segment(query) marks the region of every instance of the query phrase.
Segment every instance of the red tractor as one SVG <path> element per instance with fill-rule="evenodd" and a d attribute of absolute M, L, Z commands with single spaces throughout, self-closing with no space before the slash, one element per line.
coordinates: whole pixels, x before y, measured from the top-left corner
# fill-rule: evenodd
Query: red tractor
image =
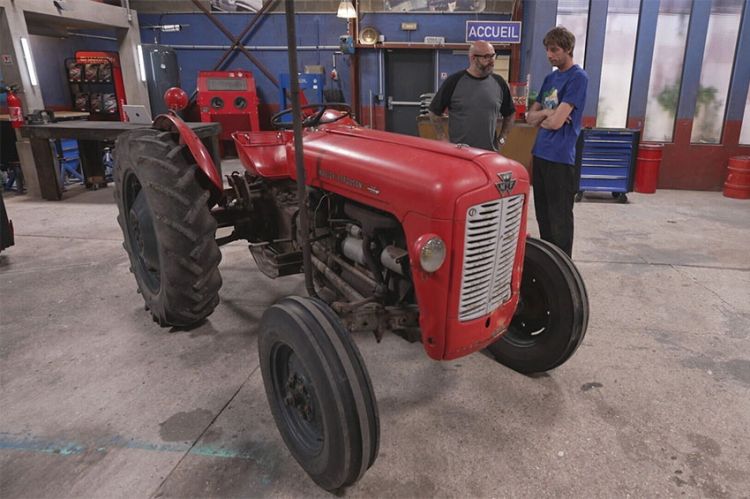
<path fill-rule="evenodd" d="M 588 301 L 583 280 L 570 259 L 556 247 L 526 235 L 529 180 L 524 166 L 492 152 L 359 127 L 344 105 L 319 105 L 299 107 L 293 78 L 292 108 L 273 116 L 276 131 L 236 132 L 233 136 L 245 170 L 222 177 L 219 166 L 187 125 L 174 114 L 158 116 L 152 127 L 121 134 L 115 147 L 115 193 L 124 242 L 139 289 L 155 321 L 162 326 L 191 326 L 207 318 L 219 303 L 221 244 L 245 239 L 258 269 L 271 279 L 304 272 L 308 297 L 287 296 L 264 312 L 258 331 L 260 366 L 270 408 L 281 435 L 294 458 L 318 485 L 330 491 L 356 483 L 373 463 L 378 453 L 380 429 L 374 389 L 351 332 L 372 332 L 379 340 L 387 331 L 423 344 L 428 356 L 436 360 L 454 359 L 483 349 L 502 364 L 523 373 L 545 372 L 564 363 L 582 342 L 588 323 Z M 294 46 L 293 1 L 286 1 L 290 75 L 297 66 Z M 168 92 L 168 100 L 187 102 L 184 92 Z M 292 111 L 294 133 L 281 118 Z M 216 238 L 219 227 L 232 234 Z"/>
<path fill-rule="evenodd" d="M 164 326 L 192 326 L 209 316 L 219 302 L 221 245 L 245 239 L 258 268 L 270 279 L 309 271 L 308 297 L 286 297 L 265 311 L 259 329 L 260 363 L 268 400 L 279 431 L 294 457 L 317 484 L 329 491 L 356 482 L 373 463 L 378 452 L 379 426 L 374 391 L 351 332 L 394 333 L 410 341 L 421 341 L 429 357 L 438 360 L 454 359 L 484 349 L 499 362 L 524 374 L 547 371 L 565 362 L 579 346 L 587 328 L 588 302 L 583 280 L 571 260 L 556 247 L 526 235 L 529 182 L 525 167 L 496 153 L 359 127 L 343 106 L 316 106 L 304 117 L 301 152 L 277 114 L 274 120 L 280 131 L 235 132 L 234 139 L 246 170 L 226 175 L 226 188 L 204 145 L 176 115 L 160 116 L 151 128 L 129 132 L 117 139 L 115 175 L 119 221 L 138 287 L 155 321 Z M 302 152 L 306 185 L 301 197 L 296 185 L 295 154 Z M 232 234 L 216 239 L 217 228 L 233 227 Z"/>

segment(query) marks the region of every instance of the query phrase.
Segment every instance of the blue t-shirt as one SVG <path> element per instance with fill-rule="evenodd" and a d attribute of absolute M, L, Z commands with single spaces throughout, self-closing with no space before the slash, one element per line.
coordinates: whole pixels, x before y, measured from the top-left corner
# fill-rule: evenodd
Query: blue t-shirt
<path fill-rule="evenodd" d="M 533 155 L 545 160 L 572 165 L 575 165 L 576 144 L 581 128 L 582 119 L 585 103 L 588 78 L 586 72 L 577 65 L 573 66 L 564 72 L 554 71 L 546 76 L 536 100 L 545 109 L 555 109 L 562 102 L 568 103 L 573 109 L 570 115 L 571 121 L 565 123 L 559 130 L 550 130 L 539 127 L 535 143 L 532 151 Z"/>

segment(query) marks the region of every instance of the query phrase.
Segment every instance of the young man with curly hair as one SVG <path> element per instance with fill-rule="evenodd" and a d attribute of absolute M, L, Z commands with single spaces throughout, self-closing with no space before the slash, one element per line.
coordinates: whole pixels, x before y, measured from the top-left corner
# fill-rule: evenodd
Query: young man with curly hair
<path fill-rule="evenodd" d="M 578 189 L 578 179 L 575 165 L 576 145 L 580 132 L 589 76 L 573 60 L 573 52 L 575 45 L 575 36 L 564 27 L 558 26 L 547 33 L 543 41 L 550 64 L 556 68 L 545 77 L 535 102 L 527 113 L 527 122 L 539 128 L 532 151 L 533 161 L 532 173 L 535 208 L 541 238 L 557 246 L 571 257 L 572 253 L 574 227 L 573 208 L 575 195 Z"/>

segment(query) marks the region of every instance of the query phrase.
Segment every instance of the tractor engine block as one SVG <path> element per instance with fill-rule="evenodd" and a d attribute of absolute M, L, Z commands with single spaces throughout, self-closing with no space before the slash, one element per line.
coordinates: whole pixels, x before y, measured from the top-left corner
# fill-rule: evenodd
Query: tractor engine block
<path fill-rule="evenodd" d="M 311 195 L 312 218 L 315 222 L 312 250 L 316 281 L 321 287 L 319 295 L 336 310 L 347 328 L 353 331 L 373 331 L 379 340 L 386 330 L 397 332 L 413 341 L 419 338 L 417 307 L 415 301 L 405 237 L 400 223 L 391 215 L 353 202 L 336 195 L 319 191 Z"/>

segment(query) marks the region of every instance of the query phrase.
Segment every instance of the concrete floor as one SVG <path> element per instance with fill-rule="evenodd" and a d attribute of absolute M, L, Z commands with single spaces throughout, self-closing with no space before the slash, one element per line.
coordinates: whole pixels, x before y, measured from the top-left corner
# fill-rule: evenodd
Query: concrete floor
<path fill-rule="evenodd" d="M 577 229 L 574 258 L 586 281 L 592 314 L 585 342 L 570 362 L 542 377 L 521 376 L 479 354 L 444 364 L 428 360 L 421 347 L 388 335 L 379 346 L 371 336 L 357 337 L 378 397 L 382 429 L 380 456 L 362 480 L 344 494 L 351 497 L 617 497 L 638 496 L 747 497 L 750 490 L 750 201 L 731 200 L 712 192 L 660 191 L 653 195 L 630 194 L 631 204 L 615 204 L 608 196 L 588 197 L 575 208 Z M 287 452 L 269 412 L 258 367 L 255 328 L 264 309 L 284 295 L 305 292 L 299 277 L 268 281 L 257 271 L 245 246 L 238 242 L 224 248 L 222 302 L 206 323 L 191 332 L 160 329 L 142 308 L 122 245 L 110 188 L 96 191 L 69 191 L 62 202 L 37 201 L 8 194 L 5 202 L 16 227 L 16 245 L 0 254 L 0 375 L 0 496 L 8 499 L 26 497 L 158 497 L 323 496 Z"/>

